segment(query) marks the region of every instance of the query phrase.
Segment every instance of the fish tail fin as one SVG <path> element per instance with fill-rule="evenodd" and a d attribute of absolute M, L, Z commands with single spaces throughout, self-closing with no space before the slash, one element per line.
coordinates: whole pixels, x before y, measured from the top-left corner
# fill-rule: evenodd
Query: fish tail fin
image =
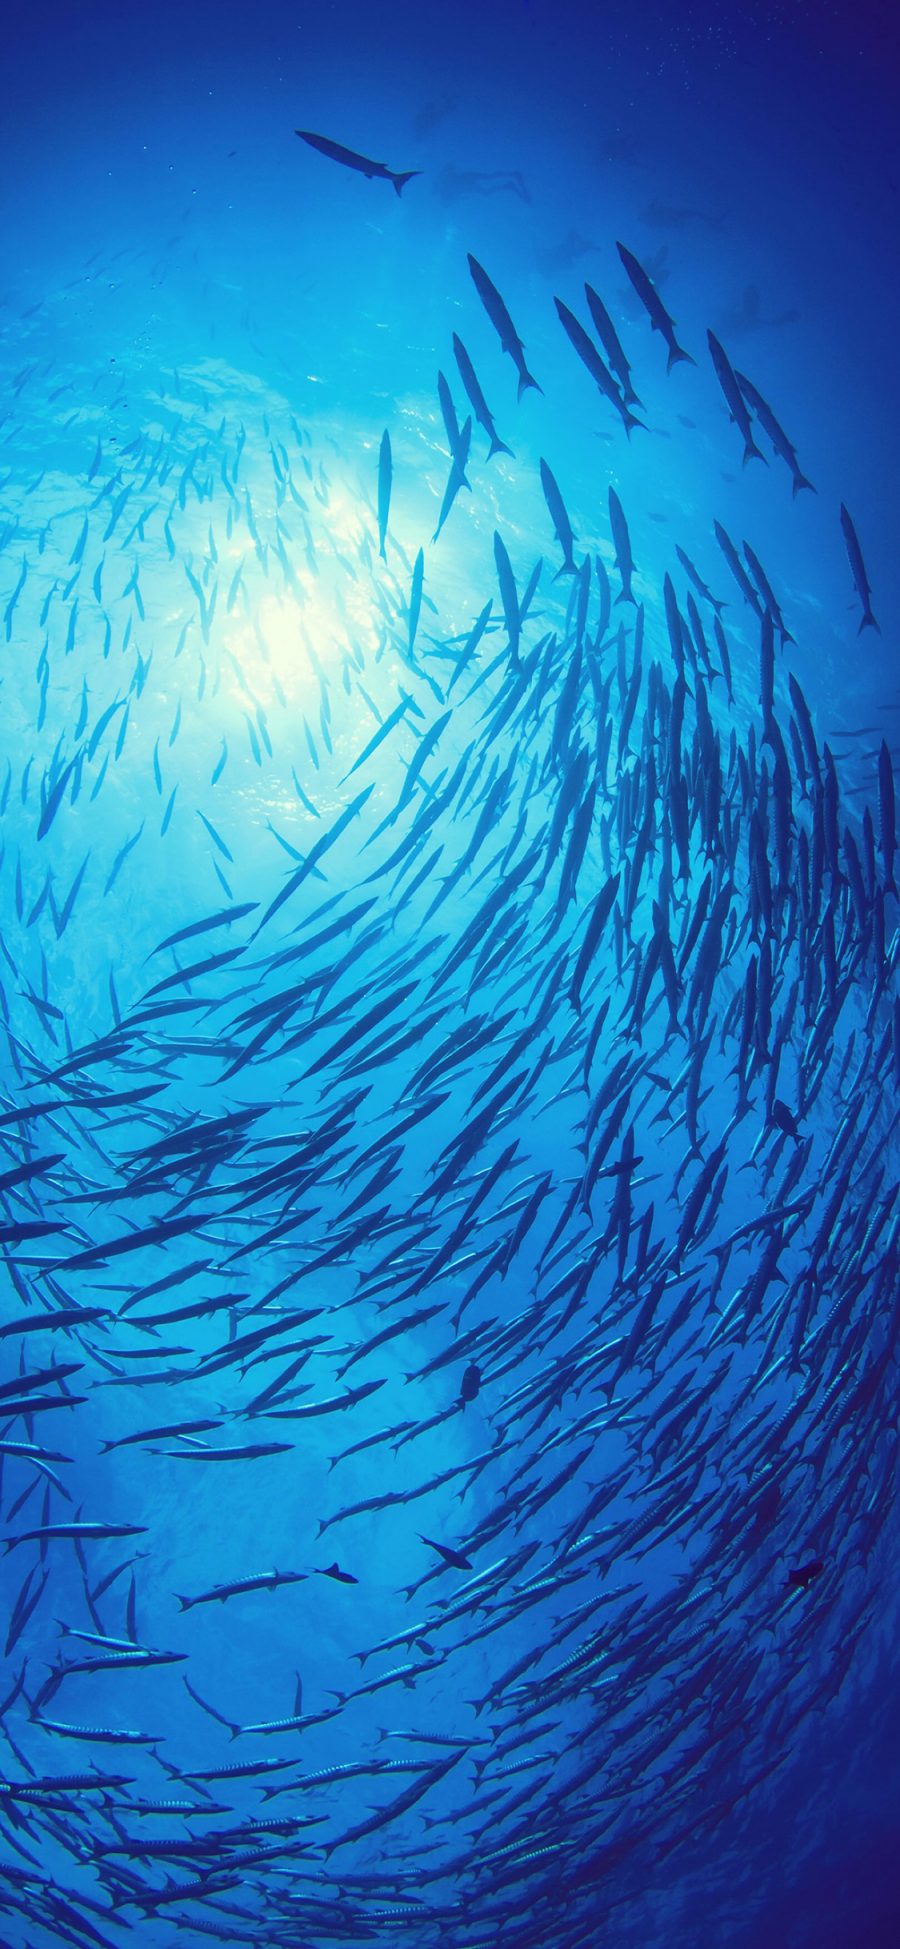
<path fill-rule="evenodd" d="M 792 491 L 794 498 L 801 489 L 805 488 L 815 492 L 817 491 L 813 483 L 799 472 L 793 476 Z"/>
<path fill-rule="evenodd" d="M 489 451 L 487 458 L 489 459 L 493 457 L 497 454 L 505 454 L 510 457 L 514 457 L 513 451 L 507 444 L 500 440 L 494 435 L 491 440 Z"/>
<path fill-rule="evenodd" d="M 192 1607 L 194 1600 L 188 1597 L 183 1596 L 176 1592 L 174 1593 L 177 1597 L 182 1613 Z"/>
<path fill-rule="evenodd" d="M 640 420 L 633 414 L 626 412 L 623 417 L 626 433 L 629 438 L 633 429 L 647 430 L 646 424 Z"/>
<path fill-rule="evenodd" d="M 753 439 L 751 434 L 746 439 L 743 458 L 743 465 L 746 465 L 748 460 L 754 457 L 759 458 L 765 462 L 765 457 Z"/>
<path fill-rule="evenodd" d="M 397 195 L 400 198 L 404 185 L 413 178 L 422 173 L 416 169 L 406 172 L 392 173 L 391 179 Z"/>
<path fill-rule="evenodd" d="M 881 634 L 880 627 L 877 622 L 872 611 L 870 603 L 866 601 L 863 616 L 859 626 L 858 635 L 867 626 L 873 627 L 877 633 Z"/>
<path fill-rule="evenodd" d="M 671 372 L 674 365 L 680 362 L 684 362 L 696 365 L 695 359 L 676 343 L 673 343 L 669 351 L 667 362 L 667 372 Z"/>
<path fill-rule="evenodd" d="M 636 599 L 632 593 L 623 589 L 614 599 L 614 607 L 625 602 L 630 602 L 637 606 Z"/>
<path fill-rule="evenodd" d="M 538 383 L 524 366 L 520 374 L 517 392 L 517 398 L 520 402 L 524 393 L 527 389 L 534 389 L 543 395 L 543 390 Z"/>
<path fill-rule="evenodd" d="M 578 574 L 578 569 L 573 561 L 565 561 L 553 577 L 554 581 L 558 580 L 561 576 Z"/>

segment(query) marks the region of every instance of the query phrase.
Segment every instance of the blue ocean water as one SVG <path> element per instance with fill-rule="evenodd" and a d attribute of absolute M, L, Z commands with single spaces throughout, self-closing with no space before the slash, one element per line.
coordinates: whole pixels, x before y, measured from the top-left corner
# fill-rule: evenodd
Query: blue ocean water
<path fill-rule="evenodd" d="M 374 1940 L 416 1944 L 874 1945 L 896 1941 L 898 1305 L 896 769 L 896 40 L 887 8 L 511 6 L 288 8 L 6 6 L 0 456 L 2 923 L 0 1422 L 5 1660 L 0 1690 L 3 1943 Z M 646 272 L 689 359 L 672 364 L 618 245 Z M 297 139 L 301 128 L 413 178 L 401 190 Z M 601 334 L 599 299 L 629 362 L 633 417 Z M 456 346 L 464 347 L 504 450 L 493 453 Z"/>

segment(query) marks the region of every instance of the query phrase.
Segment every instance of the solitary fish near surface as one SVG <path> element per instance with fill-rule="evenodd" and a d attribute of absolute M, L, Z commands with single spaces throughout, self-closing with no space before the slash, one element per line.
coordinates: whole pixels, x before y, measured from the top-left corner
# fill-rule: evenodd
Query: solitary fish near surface
<path fill-rule="evenodd" d="M 295 133 L 311 147 L 328 158 L 371 179 L 382 179 L 392 182 L 398 197 L 407 182 L 420 173 L 416 170 L 404 172 L 393 172 L 383 163 L 374 161 L 324 136 L 296 128 Z"/>

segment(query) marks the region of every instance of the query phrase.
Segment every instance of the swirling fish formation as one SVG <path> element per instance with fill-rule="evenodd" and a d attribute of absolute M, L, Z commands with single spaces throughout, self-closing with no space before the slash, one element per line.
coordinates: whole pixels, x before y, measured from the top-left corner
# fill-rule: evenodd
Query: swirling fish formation
<path fill-rule="evenodd" d="M 718 525 L 730 618 L 684 546 L 638 565 L 617 491 L 592 532 L 575 535 L 558 475 L 542 458 L 538 478 L 564 561 L 554 580 L 518 526 L 493 417 L 462 336 L 451 350 L 473 416 L 461 428 L 446 377 L 438 390 L 452 461 L 439 534 L 471 467 L 473 417 L 488 436 L 498 514 L 477 531 L 481 581 L 442 589 L 436 543 L 400 544 L 398 426 L 370 432 L 349 457 L 275 398 L 257 413 L 222 373 L 108 377 L 62 401 L 41 350 L 9 378 L 13 418 L 45 424 L 46 476 L 7 444 L 4 617 L 5 722 L 0 1436 L 6 1661 L 0 1704 L 0 1931 L 11 1944 L 394 1942 L 581 1946 L 651 1939 L 643 1898 L 715 1843 L 723 1900 L 744 1815 L 766 1802 L 821 1710 L 834 1712 L 877 1612 L 882 1533 L 895 1507 L 900 1306 L 896 1132 L 900 1055 L 894 782 L 886 740 L 852 795 L 792 664 L 793 640 L 761 560 Z M 604 352 L 560 300 L 564 334 L 629 439 L 641 425 L 628 359 L 599 293 L 586 305 Z M 714 372 L 751 458 L 762 438 L 808 488 L 776 415 L 711 337 Z M 527 394 L 538 385 L 498 285 L 472 257 L 474 287 Z M 674 365 L 687 358 L 647 273 L 623 246 L 619 255 Z M 864 623 L 875 623 L 857 530 L 840 514 Z M 110 431 L 127 387 L 143 428 L 127 442 Z"/>

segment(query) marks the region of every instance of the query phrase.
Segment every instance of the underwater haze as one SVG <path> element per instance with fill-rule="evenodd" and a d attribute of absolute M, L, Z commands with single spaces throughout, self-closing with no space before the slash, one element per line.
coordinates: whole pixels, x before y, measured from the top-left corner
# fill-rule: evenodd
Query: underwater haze
<path fill-rule="evenodd" d="M 167 1949 L 208 1940 L 272 1949 L 387 1942 L 409 1949 L 874 1949 L 899 1941 L 900 1015 L 897 131 L 900 66 L 888 7 L 806 3 L 376 6 L 6 3 L 0 336 L 0 1946 Z"/>

